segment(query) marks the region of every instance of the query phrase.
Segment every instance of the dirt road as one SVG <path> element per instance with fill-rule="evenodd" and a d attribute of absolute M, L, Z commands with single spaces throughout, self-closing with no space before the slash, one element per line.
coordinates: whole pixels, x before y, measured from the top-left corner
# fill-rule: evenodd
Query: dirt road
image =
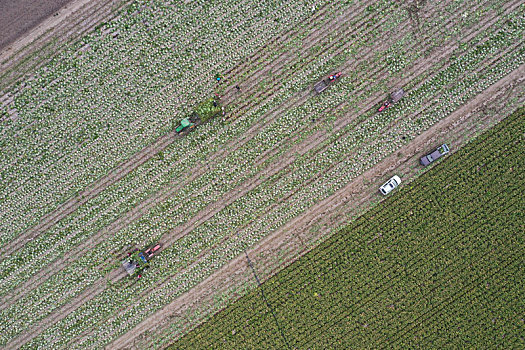
<path fill-rule="evenodd" d="M 43 1 L 23 0 L 2 0 L 0 3 L 0 51 L 20 38 L 36 27 L 46 19 L 57 14 L 57 11 L 74 0 L 47 0 Z"/>
<path fill-rule="evenodd" d="M 0 96 L 4 93 L 3 89 L 7 88 L 15 81 L 46 63 L 50 57 L 66 45 L 88 31 L 100 22 L 114 17 L 116 11 L 130 0 L 48 0 L 42 1 L 20 0 L 2 0 L 0 4 L 0 33 L 4 34 L 0 36 Z"/>
<path fill-rule="evenodd" d="M 452 142 L 454 149 L 452 154 L 473 136 L 501 120 L 512 109 L 503 97 L 510 95 L 517 97 L 517 105 L 525 103 L 525 65 L 521 67 L 496 83 L 467 104 L 423 133 L 407 145 L 402 151 L 402 155 L 394 154 L 370 169 L 330 197 L 314 206 L 264 240 L 248 253 L 256 268 L 259 278 L 266 279 L 286 266 L 308 251 L 326 236 L 349 221 L 349 214 L 356 215 L 381 198 L 377 189 L 385 175 L 394 173 L 402 174 L 405 183 L 417 175 L 421 169 L 417 164 L 422 151 L 430 150 L 444 138 Z M 175 336 L 169 332 L 169 320 L 174 321 L 189 312 L 205 312 L 207 308 L 214 308 L 213 297 L 235 287 L 240 290 L 252 277 L 245 256 L 239 256 L 200 284 L 137 326 L 112 344 L 115 348 L 140 348 L 152 342 L 162 334 L 168 338 Z M 321 228 L 313 230 L 316 226 Z"/>

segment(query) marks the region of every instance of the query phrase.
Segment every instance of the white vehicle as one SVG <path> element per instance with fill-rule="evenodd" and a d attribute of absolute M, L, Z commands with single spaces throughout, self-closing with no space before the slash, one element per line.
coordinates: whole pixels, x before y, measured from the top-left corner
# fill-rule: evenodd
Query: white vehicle
<path fill-rule="evenodd" d="M 389 193 L 401 183 L 401 179 L 396 175 L 395 175 L 379 188 L 380 192 L 384 195 L 386 195 Z"/>

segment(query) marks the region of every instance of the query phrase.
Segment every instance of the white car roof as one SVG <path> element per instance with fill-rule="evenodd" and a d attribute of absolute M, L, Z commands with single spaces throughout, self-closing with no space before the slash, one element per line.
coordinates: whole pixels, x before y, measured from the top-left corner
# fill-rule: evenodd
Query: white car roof
<path fill-rule="evenodd" d="M 395 180 L 398 185 L 401 183 L 401 180 L 399 176 L 395 175 L 391 178 L 391 180 Z"/>

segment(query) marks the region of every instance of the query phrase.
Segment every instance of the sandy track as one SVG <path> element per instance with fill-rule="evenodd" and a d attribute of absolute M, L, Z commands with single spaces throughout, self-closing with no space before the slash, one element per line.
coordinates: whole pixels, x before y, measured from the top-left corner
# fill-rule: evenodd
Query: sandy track
<path fill-rule="evenodd" d="M 113 17 L 116 10 L 129 0 L 63 0 L 45 1 L 46 5 L 27 0 L 21 2 L 31 2 L 31 6 L 44 9 L 46 13 L 57 14 L 45 19 L 33 12 L 33 16 L 40 17 L 41 22 L 25 33 L 18 28 L 19 37 L 10 39 L 11 43 L 0 50 L 0 92 L 13 82 L 28 74 L 37 67 L 42 66 L 50 57 L 56 53 L 57 49 L 65 44 L 74 40 L 91 29 L 99 23 Z M 66 4 L 58 9 L 48 3 Z M 33 20 L 33 25 L 39 22 Z"/>
<path fill-rule="evenodd" d="M 465 117 L 465 111 L 477 105 L 488 96 L 495 96 L 484 102 L 484 105 L 498 99 L 502 93 L 507 93 L 512 89 L 507 81 L 523 77 L 523 66 L 510 75 L 503 79 L 453 114 L 448 118 L 440 122 L 415 140 L 403 149 L 404 158 L 396 160 L 397 156 L 393 156 L 379 165 L 382 167 L 376 167 L 368 171 L 351 184 L 326 201 L 315 206 L 304 215 L 316 214 L 318 218 L 307 218 L 301 217 L 294 220 L 285 226 L 284 231 L 293 228 L 293 232 L 285 235 L 275 235 L 275 240 L 271 240 L 267 247 L 279 247 L 293 241 L 293 237 L 298 237 L 302 244 L 297 243 L 296 248 L 291 250 L 290 256 L 295 260 L 298 247 L 302 247 L 307 238 L 301 239 L 301 233 L 308 232 L 308 228 L 313 223 L 325 225 L 325 229 L 332 226 L 336 221 L 331 214 L 339 205 L 334 204 L 334 196 L 338 200 L 343 197 L 347 202 L 350 194 L 367 193 L 368 188 L 359 181 L 365 178 L 369 181 L 378 182 L 381 177 L 395 169 L 405 172 L 408 160 L 417 163 L 417 153 L 421 151 L 421 147 L 430 149 L 429 145 L 438 143 L 437 138 L 446 135 L 448 140 L 452 137 L 455 146 L 460 145 L 465 132 L 469 133 L 469 122 L 488 121 L 485 119 L 474 119 L 470 113 Z M 364 202 L 370 200 L 370 196 L 377 196 L 376 192 L 378 184 L 374 184 L 368 196 L 362 197 L 360 201 L 351 205 L 354 209 Z M 164 311 L 158 316 L 153 316 L 155 323 L 160 320 L 169 318 L 173 316 Z M 180 306 L 186 303 L 186 296 L 181 301 L 173 303 L 177 309 L 176 314 L 181 314 Z M 203 287 L 203 291 L 218 290 L 217 285 Z M 221 270 L 220 275 L 229 276 L 235 271 L 225 272 Z M 218 281 L 222 280 L 218 277 L 209 279 L 206 281 Z M 495 121 L 504 114 L 492 116 Z M 510 83 L 515 86 L 521 84 L 521 82 Z M 136 328 L 133 333 L 141 331 L 143 329 Z M 244 257 L 239 257 L 241 266 Z M 128 343 L 117 343 L 119 347 Z M 275 257 L 275 252 L 267 256 Z M 258 266 L 268 266 L 263 263 Z M 156 323 L 153 328 L 159 328 Z M 234 269 L 240 268 L 238 264 Z M 348 211 L 348 206 L 343 211 Z M 234 275 L 239 276 L 238 271 Z M 230 288 L 231 283 L 227 283 Z"/>
<path fill-rule="evenodd" d="M 504 78 L 501 82 L 496 85 L 492 88 L 488 90 L 483 94 L 482 93 L 481 98 L 485 98 L 485 93 L 489 94 L 493 92 L 493 88 L 494 89 L 500 86 L 498 84 L 502 84 L 505 80 Z M 454 120 L 454 116 L 458 115 L 458 114 L 463 112 L 465 108 L 469 108 L 467 107 L 463 107 L 463 108 L 454 114 L 455 115 L 450 117 L 452 118 L 446 120 Z M 517 76 L 523 72 L 517 71 L 512 74 L 508 77 L 511 78 L 516 78 L 516 74 Z M 480 97 L 477 98 L 472 102 L 467 105 L 467 106 L 471 106 L 475 103 L 479 102 Z M 377 169 L 372 170 L 366 173 L 369 174 L 370 172 L 375 173 Z M 507 91 L 508 89 L 507 87 L 500 91 Z M 445 122 L 443 122 L 437 126 L 435 127 L 437 128 L 441 127 L 439 125 L 443 124 Z M 459 129 L 456 131 L 461 132 L 462 130 L 463 129 Z M 433 130 L 426 133 L 427 134 L 430 132 L 434 132 L 434 128 Z M 417 139 L 420 140 L 423 136 L 422 136 Z M 461 123 L 456 121 L 456 124 L 457 124 Z M 390 171 L 394 168 L 390 167 Z M 462 142 L 458 142 L 459 145 Z M 405 150 L 403 150 L 403 153 L 405 153 Z M 378 176 L 382 176 L 384 174 L 382 174 Z M 304 229 L 300 231 L 304 232 Z M 454 125 L 457 127 L 459 125 Z M 374 189 L 374 193 L 376 192 Z M 493 100 L 492 98 L 491 101 Z M 292 225 L 294 224 L 289 224 Z"/>
<path fill-rule="evenodd" d="M 378 170 L 374 168 L 374 170 L 371 170 L 371 172 L 375 173 Z M 487 93 L 490 93 L 492 90 L 488 90 Z M 468 106 L 471 106 L 472 103 L 474 103 L 473 101 L 471 104 L 469 104 Z M 461 112 L 457 112 L 455 115 L 456 115 Z M 515 75 L 511 76 L 515 78 Z M 480 98 L 476 99 L 476 102 Z M 451 117 L 453 120 L 454 116 Z M 519 72 L 515 74 L 519 74 Z M 504 81 L 503 79 L 502 81 Z M 461 111 L 463 111 L 463 109 Z M 448 121 L 449 119 L 447 119 Z M 427 133 L 428 134 L 428 132 Z M 514 73 L 513 73 L 514 74 Z M 509 76 L 510 77 L 510 76 Z M 489 91 L 490 91 L 490 92 Z M 484 95 L 483 95 L 484 96 Z M 420 138 L 419 139 L 420 139 Z M 404 151 L 403 151 L 404 152 Z M 382 174 L 381 174 L 382 175 Z M 375 192 L 375 191 L 374 191 Z M 304 231 L 304 230 L 303 230 Z M 241 259 L 242 260 L 242 259 Z"/>
<path fill-rule="evenodd" d="M 5 246 L 0 248 L 0 253 L 9 251 L 24 244 L 48 229 L 60 220 L 75 211 L 78 207 L 96 196 L 106 187 L 116 182 L 145 162 L 157 153 L 167 147 L 173 140 L 173 135 L 170 134 L 162 137 L 153 144 L 140 152 L 124 163 L 120 165 L 107 176 L 101 179 L 85 190 L 76 197 L 71 199 L 49 214 L 36 226 L 18 237 Z M 11 302 L 18 299 L 25 294 L 19 291 L 28 290 L 24 287 L 29 286 L 35 287 L 44 281 L 50 276 L 58 271 L 57 267 L 64 266 L 63 262 L 76 256 L 80 256 L 82 252 L 88 249 L 89 245 L 83 244 L 84 249 L 80 250 L 76 249 L 65 254 L 63 258 L 46 267 L 45 270 L 34 276 L 11 294 L 16 295 L 16 299 L 5 298 Z M 206 168 L 202 166 L 192 169 L 191 173 L 194 174 L 186 183 L 205 172 Z M 227 146 L 237 148 L 249 141 L 252 137 L 246 137 L 240 143 L 237 139 Z M 287 104 L 281 106 L 266 120 L 271 120 L 275 115 L 286 108 Z M 259 124 L 250 130 L 249 135 L 253 136 L 264 124 Z M 101 238 L 100 234 L 95 237 L 89 238 L 88 243 L 99 242 Z M 223 155 L 224 151 L 214 155 L 209 159 L 212 161 Z M 168 195 L 173 193 L 183 185 L 178 186 L 174 186 Z M 158 196 L 157 200 L 161 200 L 166 197 L 166 194 Z M 303 94 L 303 102 L 308 96 L 308 94 Z M 123 228 L 122 227 L 113 227 L 113 230 Z M 293 102 L 292 98 L 289 103 Z"/>

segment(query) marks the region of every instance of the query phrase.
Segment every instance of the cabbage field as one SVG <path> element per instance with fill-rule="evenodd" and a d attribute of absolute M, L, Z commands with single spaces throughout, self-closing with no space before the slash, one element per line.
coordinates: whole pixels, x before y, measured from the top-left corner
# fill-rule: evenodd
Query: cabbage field
<path fill-rule="evenodd" d="M 524 102 L 525 6 L 521 1 L 483 0 L 449 0 L 435 2 L 292 0 L 152 1 L 123 1 L 115 15 L 72 43 L 65 44 L 0 93 L 0 347 L 17 349 L 50 348 L 163 348 L 258 285 L 246 260 L 251 258 L 263 281 L 350 221 L 350 215 L 330 219 L 335 210 L 359 212 L 379 203 L 377 187 L 398 170 L 407 180 L 421 173 L 416 158 L 436 144 L 452 142 L 459 147 L 465 140 L 509 114 Z M 173 131 L 179 121 L 215 94 L 219 95 L 226 114 L 197 127 L 182 138 Z M 131 249 L 144 247 L 155 242 L 163 246 L 140 281 L 126 275 L 120 263 Z M 376 110 L 389 93 L 401 86 L 408 94 L 399 102 L 380 114 Z M 321 95 L 313 93 L 313 84 L 339 70 L 344 75 Z M 348 197 L 344 205 L 335 202 Z"/>

